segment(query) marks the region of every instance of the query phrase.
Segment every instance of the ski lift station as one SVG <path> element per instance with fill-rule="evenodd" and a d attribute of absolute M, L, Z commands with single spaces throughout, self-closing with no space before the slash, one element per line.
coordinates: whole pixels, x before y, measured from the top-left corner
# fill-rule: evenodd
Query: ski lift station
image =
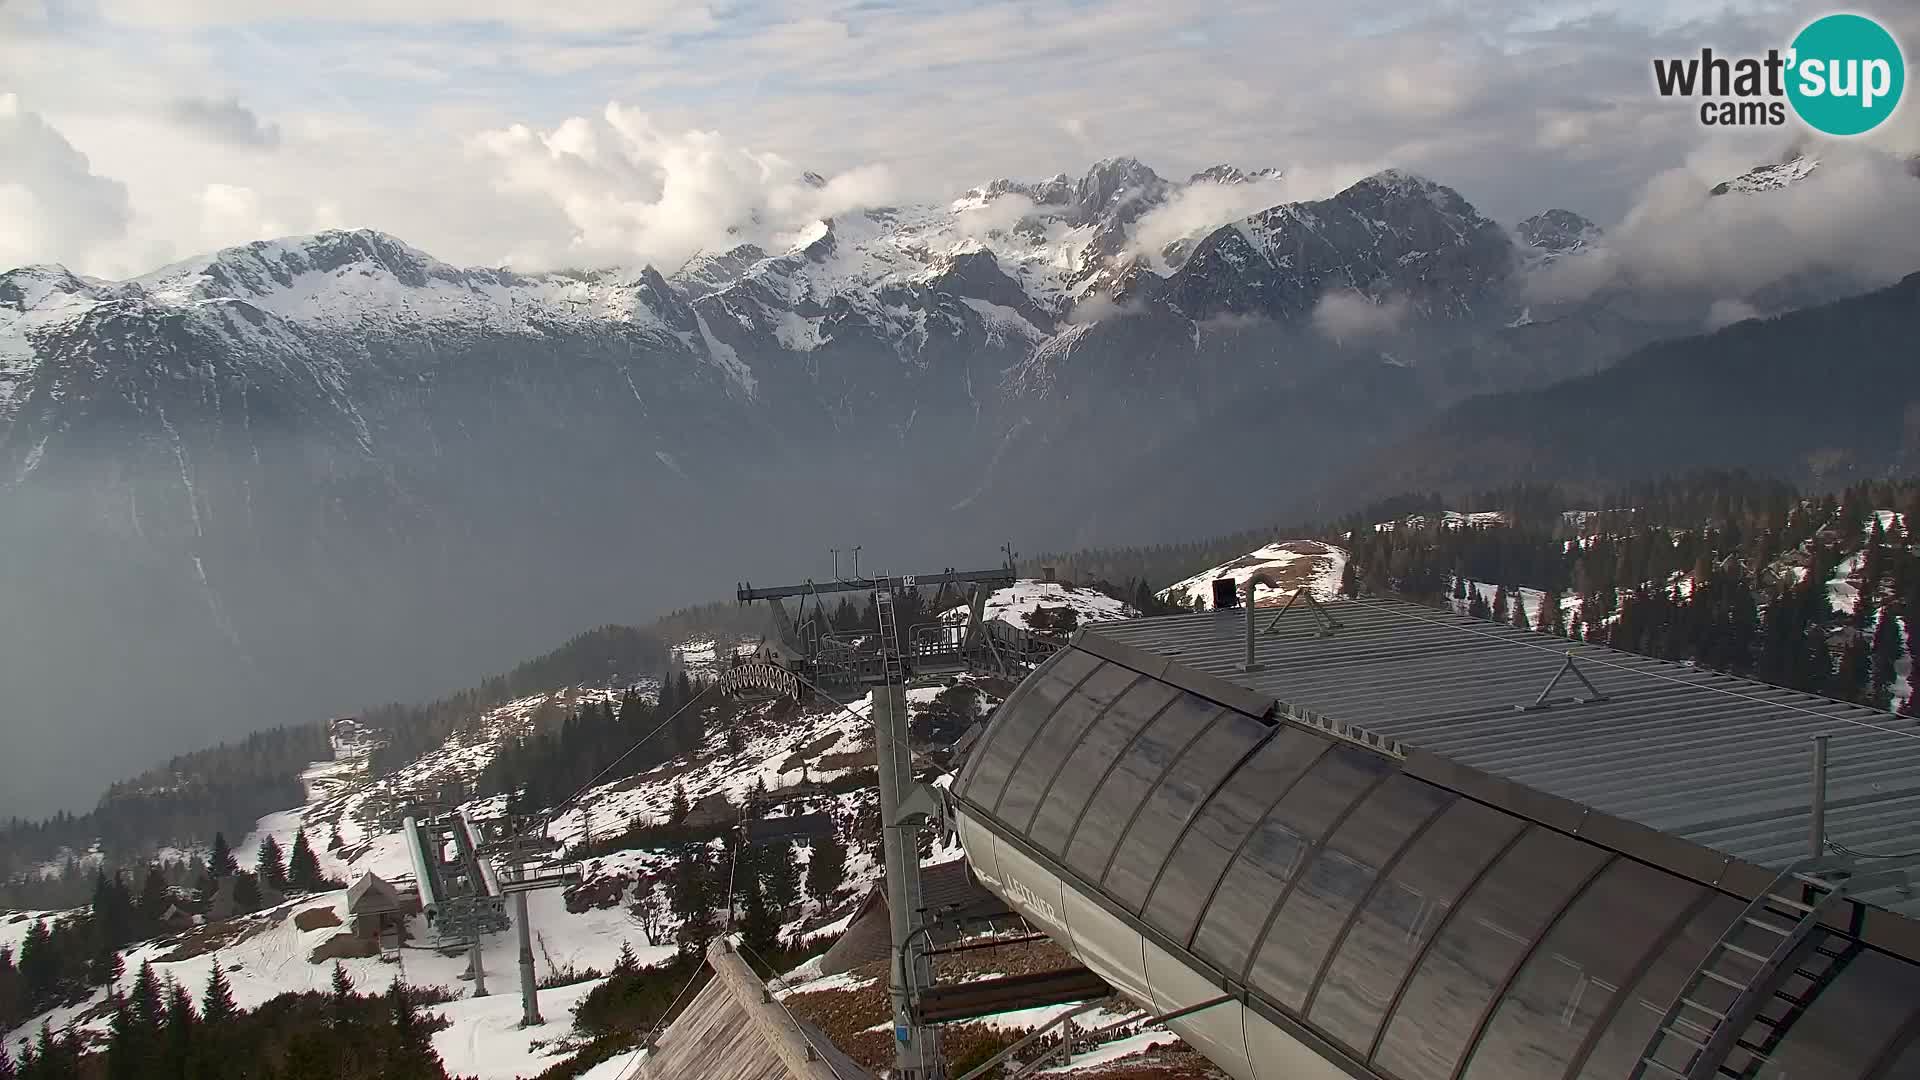
<path fill-rule="evenodd" d="M 946 797 L 976 878 L 1119 991 L 1137 1000 L 1237 1080 L 1707 1080 L 1913 1080 L 1920 1072 L 1920 908 L 1909 873 L 1920 866 L 1920 735 L 1912 721 L 1806 694 L 1391 600 L 1219 610 L 1096 625 L 1037 667 L 998 710 Z"/>

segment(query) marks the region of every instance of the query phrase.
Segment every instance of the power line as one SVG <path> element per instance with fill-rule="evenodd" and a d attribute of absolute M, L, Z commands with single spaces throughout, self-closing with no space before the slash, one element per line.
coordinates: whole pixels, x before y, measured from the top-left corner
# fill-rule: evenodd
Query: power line
<path fill-rule="evenodd" d="M 716 681 L 709 684 L 670 716 L 635 742 L 573 794 L 556 804 L 549 813 L 549 819 L 555 817 L 594 787 L 628 757 L 669 726 L 684 713 L 716 689 L 720 683 Z"/>

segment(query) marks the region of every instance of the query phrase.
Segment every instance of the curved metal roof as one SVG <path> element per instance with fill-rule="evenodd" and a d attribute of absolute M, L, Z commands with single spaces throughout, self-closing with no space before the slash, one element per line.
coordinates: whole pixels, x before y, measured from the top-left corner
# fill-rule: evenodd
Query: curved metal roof
<path fill-rule="evenodd" d="M 1245 609 L 1102 624 L 1082 637 L 1082 647 L 1113 654 L 1106 642 L 1145 654 L 1134 661 L 1174 661 L 1270 700 L 1280 716 L 1377 735 L 1402 756 L 1430 755 L 1757 866 L 1779 868 L 1810 848 L 1810 757 L 1813 735 L 1830 736 L 1826 835 L 1857 852 L 1911 854 L 1884 865 L 1920 869 L 1920 722 L 1758 682 L 1391 600 L 1368 599 L 1330 604 L 1331 632 L 1304 606 L 1275 614 L 1257 609 L 1256 671 L 1245 671 Z M 1911 888 L 1889 887 L 1863 897 L 1876 906 L 1920 918 L 1920 901 Z M 1570 658 L 1600 696 L 1596 701 L 1576 676 L 1561 677 L 1546 708 L 1530 708 Z"/>
<path fill-rule="evenodd" d="M 1833 735 L 1832 831 L 1851 845 L 1918 840 L 1897 809 L 1920 789 L 1920 743 L 1892 719 L 1823 699 L 1383 600 L 1331 606 L 1336 626 L 1314 612 L 1258 610 L 1255 670 L 1246 670 L 1244 610 L 1102 624 L 1036 670 L 1001 706 L 950 791 L 960 813 L 1214 983 L 1310 1038 L 1351 1074 L 1414 1080 L 1626 1076 L 1674 1001 L 1718 948 L 1768 949 L 1739 901 L 1768 895 L 1772 870 L 1806 852 L 1808 736 Z M 1897 1078 L 1920 1064 L 1920 925 L 1886 909 L 1910 909 L 1911 896 L 1888 887 L 1855 917 L 1811 926 L 1816 946 L 1766 1023 L 1774 1033 L 1740 1075 Z"/>

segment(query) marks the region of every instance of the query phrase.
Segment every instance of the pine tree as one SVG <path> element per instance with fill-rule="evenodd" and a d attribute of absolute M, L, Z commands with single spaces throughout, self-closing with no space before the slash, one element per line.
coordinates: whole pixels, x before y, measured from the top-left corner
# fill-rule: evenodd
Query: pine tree
<path fill-rule="evenodd" d="M 1890 608 L 1883 608 L 1880 612 L 1873 636 L 1871 652 L 1871 669 L 1868 702 L 1875 709 L 1886 710 L 1892 707 L 1893 685 L 1897 677 L 1897 666 L 1900 650 L 1900 638 L 1899 625 Z"/>
<path fill-rule="evenodd" d="M 114 990 L 109 996 L 110 1009 L 107 1073 L 109 1080 L 141 1080 L 144 1065 L 148 1058 L 147 1048 L 142 1046 L 137 1021 L 126 997 Z"/>
<path fill-rule="evenodd" d="M 1492 621 L 1504 623 L 1510 619 L 1510 603 L 1508 591 L 1504 585 L 1498 585 L 1487 616 Z"/>
<path fill-rule="evenodd" d="M 211 855 L 208 861 L 208 873 L 217 879 L 231 876 L 237 872 L 237 862 L 222 832 L 215 832 Z"/>
<path fill-rule="evenodd" d="M 234 897 L 236 908 L 240 913 L 248 913 L 259 910 L 263 905 L 263 898 L 256 877 L 250 873 L 241 873 L 236 875 L 235 882 Z"/>
<path fill-rule="evenodd" d="M 824 907 L 845 882 L 847 850 L 836 832 L 830 832 L 814 841 L 805 876 L 806 892 Z"/>
<path fill-rule="evenodd" d="M 4 1038 L 0 1038 L 0 1080 L 17 1080 L 17 1072 L 15 1063 L 6 1047 Z"/>
<path fill-rule="evenodd" d="M 223 1027 L 238 1013 L 225 972 L 216 952 L 213 962 L 208 984 L 203 994 L 200 1011 L 204 1021 L 209 1028 Z"/>
<path fill-rule="evenodd" d="M 337 1027 L 347 1024 L 350 1018 L 350 1007 L 354 994 L 354 985 L 340 962 L 336 960 L 331 978 L 330 994 L 331 1016 L 332 1023 Z"/>
<path fill-rule="evenodd" d="M 262 838 L 255 874 L 261 885 L 276 892 L 284 893 L 288 885 L 288 873 L 280 846 L 275 838 L 269 835 Z"/>
<path fill-rule="evenodd" d="M 1361 592 L 1360 582 L 1353 559 L 1349 558 L 1343 566 L 1339 589 L 1340 595 L 1350 598 L 1357 598 Z"/>
<path fill-rule="evenodd" d="M 761 890 L 756 883 L 749 888 L 744 906 L 744 913 L 741 924 L 741 943 L 751 956 L 761 958 L 769 957 L 779 946 L 779 924 Z"/>
<path fill-rule="evenodd" d="M 169 1080 L 194 1080 L 196 1073 L 193 1068 L 195 1047 L 194 1032 L 198 1022 L 191 995 L 185 986 L 169 978 L 167 985 L 167 1016 L 162 1055 L 162 1074 Z"/>
<path fill-rule="evenodd" d="M 1511 623 L 1514 627 L 1524 630 L 1531 629 L 1531 623 L 1527 613 L 1524 593 L 1517 589 L 1513 592 Z"/>
<path fill-rule="evenodd" d="M 672 796 L 667 820 L 669 824 L 678 825 L 686 821 L 691 812 L 691 807 L 686 790 L 682 784 L 676 784 Z"/>
<path fill-rule="evenodd" d="M 780 841 L 770 849 L 770 856 L 763 859 L 765 894 L 766 901 L 777 919 L 783 920 L 799 898 L 800 886 L 799 874 L 790 842 Z"/>
<path fill-rule="evenodd" d="M 150 934 L 160 930 L 160 921 L 171 903 L 171 896 L 164 873 L 158 864 L 148 867 L 138 903 L 138 910 L 144 933 Z"/>
<path fill-rule="evenodd" d="M 1466 613 L 1471 617 L 1482 619 L 1487 619 L 1491 617 L 1491 609 L 1485 598 L 1476 585 L 1470 582 L 1469 586 L 1470 596 Z"/>
<path fill-rule="evenodd" d="M 637 956 L 632 949 L 630 943 L 623 941 L 622 946 L 612 970 L 614 974 L 629 975 L 637 972 L 638 968 Z"/>
<path fill-rule="evenodd" d="M 161 1030 L 165 1020 L 165 1002 L 163 989 L 151 962 L 142 963 L 128 996 L 129 1004 L 143 1044 L 151 1045 Z"/>
<path fill-rule="evenodd" d="M 407 989 L 396 979 L 390 988 L 387 1001 L 392 1014 L 397 1048 L 383 1069 L 382 1075 L 393 1080 L 438 1080 L 445 1075 L 431 1047 L 430 1035 Z"/>
<path fill-rule="evenodd" d="M 291 889 L 307 892 L 319 891 L 325 888 L 327 883 L 321 874 L 319 864 L 302 828 L 297 831 L 289 861 L 286 877 Z"/>

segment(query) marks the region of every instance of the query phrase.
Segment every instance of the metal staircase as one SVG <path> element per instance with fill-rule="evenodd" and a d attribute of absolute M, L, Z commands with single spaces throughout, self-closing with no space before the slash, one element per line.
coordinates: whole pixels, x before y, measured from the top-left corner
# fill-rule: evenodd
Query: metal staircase
<path fill-rule="evenodd" d="M 1873 888 L 1898 875 L 1859 875 L 1850 859 L 1826 856 L 1806 858 L 1789 866 L 1737 917 L 1706 954 L 1658 1024 L 1628 1080 L 1712 1080 L 1719 1077 L 1746 1078 L 1757 1075 L 1792 1024 L 1858 950 L 1828 948 L 1822 919 L 1838 910 L 1849 893 Z"/>
<path fill-rule="evenodd" d="M 904 678 L 904 670 L 900 652 L 893 596 L 890 590 L 881 589 L 874 592 L 874 605 L 879 628 L 882 686 L 888 687 L 900 684 Z"/>

